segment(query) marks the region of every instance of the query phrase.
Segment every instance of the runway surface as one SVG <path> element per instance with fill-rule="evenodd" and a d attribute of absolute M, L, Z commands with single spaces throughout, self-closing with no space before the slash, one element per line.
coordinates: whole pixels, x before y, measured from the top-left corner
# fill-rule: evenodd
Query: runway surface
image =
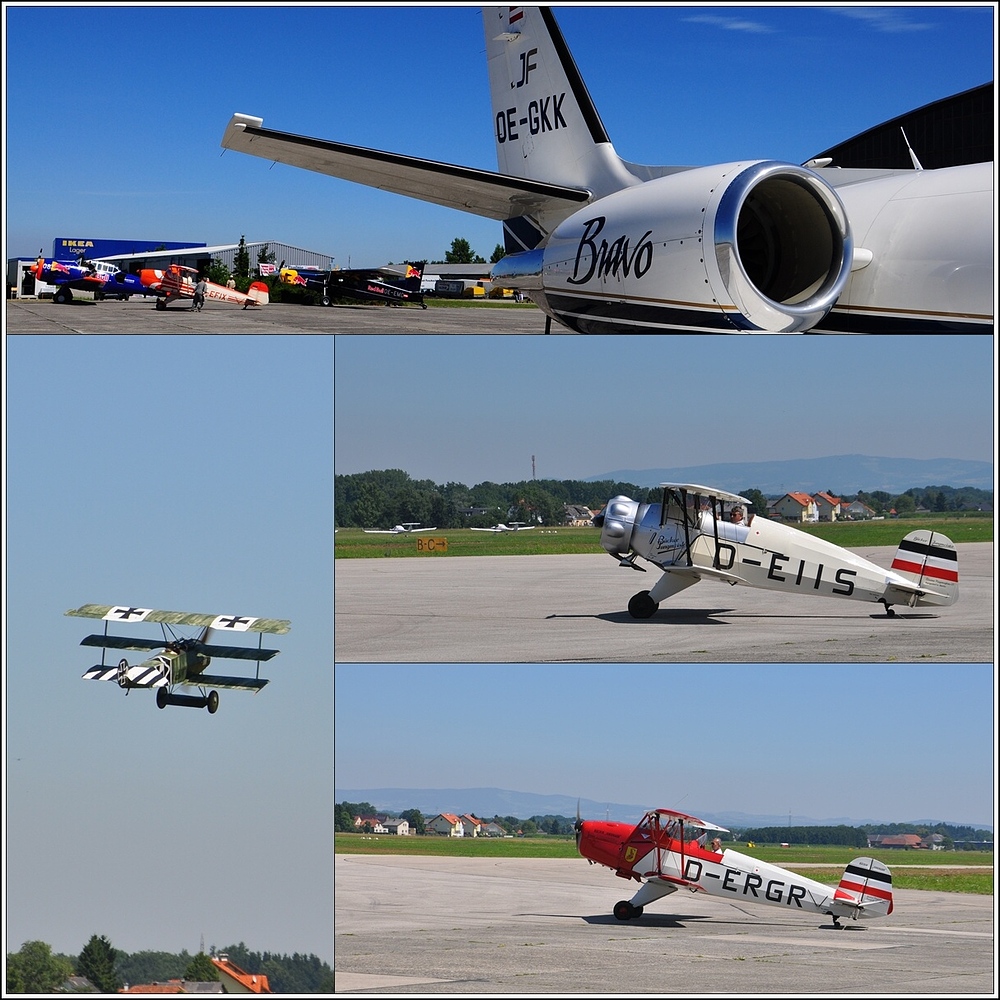
<path fill-rule="evenodd" d="M 893 914 L 881 919 L 853 922 L 836 931 L 828 918 L 678 892 L 651 905 L 639 920 L 619 923 L 609 912 L 616 901 L 630 896 L 638 884 L 624 882 L 607 869 L 575 860 L 446 859 L 427 857 L 335 855 L 335 988 L 337 992 L 400 993 L 635 994 L 731 995 L 746 994 L 986 994 L 993 992 L 993 897 L 896 889 Z"/>
<path fill-rule="evenodd" d="M 663 603 L 653 619 L 635 621 L 626 610 L 628 598 L 657 579 L 655 567 L 645 575 L 620 568 L 606 555 L 451 557 L 443 554 L 409 558 L 335 559 L 335 655 L 338 662 L 890 662 L 987 662 L 993 659 L 994 614 L 993 543 L 959 543 L 960 600 L 950 608 L 897 609 L 897 616 L 889 620 L 879 604 L 784 594 L 703 581 Z M 853 550 L 882 566 L 890 565 L 894 546 Z"/>
<path fill-rule="evenodd" d="M 161 311 L 155 308 L 153 298 L 134 297 L 127 301 L 105 301 L 99 303 L 81 298 L 60 306 L 49 300 L 16 299 L 6 302 L 5 327 L 6 334 L 145 334 L 223 335 L 320 334 L 545 334 L 545 316 L 537 307 L 497 306 L 439 307 L 389 307 L 380 304 L 364 305 L 308 306 L 276 302 L 263 307 L 248 309 L 210 301 L 200 313 L 178 302 Z M 570 334 L 569 330 L 554 323 L 552 333 Z"/>

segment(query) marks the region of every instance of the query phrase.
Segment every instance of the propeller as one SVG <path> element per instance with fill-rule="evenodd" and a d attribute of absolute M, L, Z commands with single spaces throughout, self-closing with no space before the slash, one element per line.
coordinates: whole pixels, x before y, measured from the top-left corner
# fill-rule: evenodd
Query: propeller
<path fill-rule="evenodd" d="M 578 798 L 576 817 L 576 821 L 574 827 L 576 838 L 576 845 L 579 853 L 580 844 L 582 835 L 582 829 L 583 825 L 580 812 L 580 799 Z"/>

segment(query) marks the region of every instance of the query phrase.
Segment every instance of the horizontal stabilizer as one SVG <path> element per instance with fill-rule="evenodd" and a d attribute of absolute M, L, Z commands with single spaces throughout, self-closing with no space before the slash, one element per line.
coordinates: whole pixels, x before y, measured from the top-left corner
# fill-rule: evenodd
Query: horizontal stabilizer
<path fill-rule="evenodd" d="M 590 192 L 586 190 L 356 146 L 262 128 L 264 119 L 236 113 L 227 125 L 221 144 L 225 148 L 344 179 L 500 221 L 562 206 L 567 214 L 589 200 Z"/>
<path fill-rule="evenodd" d="M 246 616 L 187 613 L 123 606 L 110 606 L 89 604 L 64 612 L 68 616 L 88 617 L 121 622 L 153 622 L 176 625 L 186 625 L 210 628 L 225 631 L 246 631 L 285 634 L 290 630 L 290 620 L 255 618 Z"/>
<path fill-rule="evenodd" d="M 214 687 L 245 690 L 259 691 L 270 682 L 266 679 L 220 676 L 214 675 L 200 674 L 186 679 L 182 683 L 189 685 L 203 687 Z"/>

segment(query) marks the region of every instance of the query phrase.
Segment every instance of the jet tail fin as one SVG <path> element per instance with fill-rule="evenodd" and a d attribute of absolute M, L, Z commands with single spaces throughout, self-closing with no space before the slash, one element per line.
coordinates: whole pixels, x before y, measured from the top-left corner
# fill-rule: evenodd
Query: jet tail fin
<path fill-rule="evenodd" d="M 900 543 L 890 568 L 915 586 L 928 592 L 916 596 L 916 605 L 948 606 L 958 600 L 958 568 L 957 553 L 954 543 L 943 533 L 925 530 L 910 532 Z"/>
<path fill-rule="evenodd" d="M 891 872 L 887 866 L 875 859 L 862 857 L 854 860 L 848 865 L 834 895 L 834 904 L 841 904 L 854 918 L 883 916 L 891 913 L 893 908 Z"/>
<path fill-rule="evenodd" d="M 500 173 L 514 177 L 588 190 L 594 198 L 640 182 L 614 150 L 604 126 L 550 8 L 545 7 L 483 7 L 483 14 L 497 156 Z M 509 253 L 533 249 L 568 213 L 562 205 L 550 219 L 544 212 L 512 218 L 505 223 L 505 244 Z"/>

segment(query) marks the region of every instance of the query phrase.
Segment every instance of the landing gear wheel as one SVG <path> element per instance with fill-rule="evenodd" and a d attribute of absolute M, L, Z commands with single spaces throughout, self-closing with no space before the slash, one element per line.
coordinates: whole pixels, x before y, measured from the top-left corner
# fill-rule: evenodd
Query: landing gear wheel
<path fill-rule="evenodd" d="M 53 294 L 53 302 L 59 304 L 66 304 L 73 301 L 72 291 L 66 287 L 61 287 Z"/>
<path fill-rule="evenodd" d="M 207 709 L 210 714 L 214 714 L 217 712 L 219 705 L 219 695 L 217 691 L 213 690 L 207 695 Z"/>
<path fill-rule="evenodd" d="M 628 606 L 628 612 L 633 618 L 640 619 L 647 619 L 652 617 L 658 608 L 658 604 L 651 599 L 649 591 L 642 591 L 633 596 L 629 601 Z"/>
<path fill-rule="evenodd" d="M 892 606 L 886 605 L 886 615 L 888 618 L 892 618 L 896 616 L 896 612 Z"/>
<path fill-rule="evenodd" d="M 159 709 L 164 709 L 168 703 L 168 691 L 166 687 L 161 687 L 157 689 L 156 696 L 156 704 Z"/>
<path fill-rule="evenodd" d="M 613 909 L 613 914 L 615 918 L 621 921 L 626 921 L 638 915 L 630 902 L 624 900 L 616 903 Z"/>
<path fill-rule="evenodd" d="M 162 311 L 166 309 L 166 301 L 158 297 L 155 302 L 155 309 Z"/>
<path fill-rule="evenodd" d="M 324 295 L 321 299 L 321 304 L 324 306 L 331 306 L 331 297 Z"/>

